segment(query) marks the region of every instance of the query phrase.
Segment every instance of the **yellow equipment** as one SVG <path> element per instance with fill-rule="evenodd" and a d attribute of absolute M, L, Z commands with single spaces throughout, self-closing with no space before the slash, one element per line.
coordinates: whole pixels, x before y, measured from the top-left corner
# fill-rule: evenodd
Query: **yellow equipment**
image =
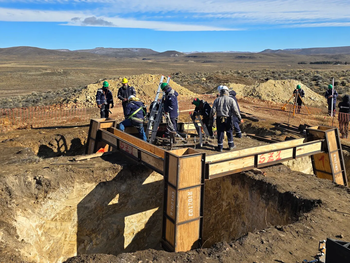
<path fill-rule="evenodd" d="M 281 108 L 284 112 L 286 110 L 286 106 L 289 102 L 294 96 L 294 93 L 288 100 Z"/>

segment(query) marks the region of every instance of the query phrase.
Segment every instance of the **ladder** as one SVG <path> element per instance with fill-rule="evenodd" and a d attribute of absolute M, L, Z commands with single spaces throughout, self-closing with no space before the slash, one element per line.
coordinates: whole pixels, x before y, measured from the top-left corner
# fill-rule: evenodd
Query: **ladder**
<path fill-rule="evenodd" d="M 209 139 L 210 135 L 209 132 L 206 126 L 203 122 L 202 119 L 201 119 L 199 114 L 194 114 L 190 113 L 190 116 L 192 120 L 198 134 L 200 135 L 201 131 L 201 129 L 202 127 L 205 134 L 205 137 L 206 135 Z M 201 127 L 198 125 L 199 123 L 201 126 Z"/>
<path fill-rule="evenodd" d="M 150 114 L 147 126 L 146 133 L 147 138 L 149 143 L 154 143 L 158 129 L 160 123 L 162 119 L 163 108 L 163 104 L 162 102 L 164 94 L 162 90 L 161 89 L 161 84 L 162 84 L 164 80 L 164 76 L 162 76 L 159 83 L 158 88 L 155 99 L 151 105 Z M 159 93 L 163 93 L 162 99 L 159 100 Z M 168 76 L 166 83 L 169 83 L 170 79 L 170 76 Z"/>

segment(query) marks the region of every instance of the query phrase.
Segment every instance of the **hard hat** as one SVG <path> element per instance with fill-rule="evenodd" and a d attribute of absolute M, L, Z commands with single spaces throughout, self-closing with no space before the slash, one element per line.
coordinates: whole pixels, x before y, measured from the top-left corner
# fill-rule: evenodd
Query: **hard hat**
<path fill-rule="evenodd" d="M 329 84 L 328 87 L 328 89 L 332 89 L 333 87 L 333 85 Z"/>
<path fill-rule="evenodd" d="M 301 86 L 298 84 L 296 88 L 299 89 L 301 89 Z"/>
<path fill-rule="evenodd" d="M 192 104 L 193 104 L 198 107 L 199 106 L 201 101 L 199 100 L 201 99 L 197 98 L 193 100 Z"/>
<path fill-rule="evenodd" d="M 222 86 L 222 90 L 227 90 L 228 92 L 229 88 L 226 86 Z"/>
<path fill-rule="evenodd" d="M 128 102 L 129 101 L 135 100 L 136 97 L 134 95 L 130 95 L 128 98 Z"/>
<path fill-rule="evenodd" d="M 222 85 L 220 85 L 217 87 L 217 91 L 220 92 L 224 86 Z"/>
<path fill-rule="evenodd" d="M 128 83 L 128 79 L 124 78 L 122 80 L 122 84 L 124 84 Z"/>
<path fill-rule="evenodd" d="M 109 83 L 106 81 L 103 82 L 103 87 L 109 87 Z"/>
<path fill-rule="evenodd" d="M 168 83 L 165 83 L 165 82 L 161 84 L 161 88 L 163 91 L 165 87 L 168 86 Z"/>

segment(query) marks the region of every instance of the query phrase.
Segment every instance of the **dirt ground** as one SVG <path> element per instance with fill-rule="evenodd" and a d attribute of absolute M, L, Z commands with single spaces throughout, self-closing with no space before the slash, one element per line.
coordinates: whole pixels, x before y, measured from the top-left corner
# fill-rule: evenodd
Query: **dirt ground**
<path fill-rule="evenodd" d="M 0 178 L 0 207 L 1 215 L 0 224 L 1 228 L 0 247 L 1 262 L 43 262 L 44 255 L 38 252 L 28 251 L 28 244 L 40 233 L 32 232 L 22 216 L 36 218 L 35 211 L 41 208 L 48 200 L 60 197 L 68 183 L 82 184 L 87 182 L 96 183 L 113 180 L 114 174 L 125 166 L 133 166 L 133 162 L 118 154 L 100 158 L 96 158 L 80 162 L 74 165 L 69 161 L 76 156 L 84 154 L 87 139 L 88 125 L 46 129 L 18 130 L 0 135 L 1 148 L 0 163 L 2 170 Z M 289 194 L 305 203 L 305 210 L 301 211 L 294 223 L 286 225 L 271 225 L 262 230 L 248 232 L 240 238 L 229 242 L 220 242 L 209 248 L 196 249 L 188 252 L 174 253 L 163 251 L 161 247 L 129 253 L 93 254 L 82 254 L 68 259 L 61 258 L 54 262 L 80 263 L 87 262 L 105 263 L 110 262 L 260 262 L 301 262 L 305 259 L 311 260 L 317 253 L 318 242 L 327 238 L 350 241 L 350 211 L 349 207 L 350 191 L 347 187 L 335 185 L 331 181 L 318 179 L 314 175 L 293 171 L 283 165 L 278 165 L 262 169 L 267 175 L 257 174 L 250 171 L 241 174 L 248 180 L 254 180 L 256 184 L 263 183 L 283 194 Z M 295 129 L 300 124 L 316 121 L 317 116 L 309 116 L 304 110 L 300 116 L 291 117 L 289 113 L 280 109 L 280 105 L 262 103 L 258 101 L 241 99 L 240 104 L 241 110 L 247 115 L 241 128 L 245 134 L 242 139 L 234 139 L 237 149 L 253 147 L 267 143 L 248 136 L 252 134 L 278 140 L 303 136 Z M 183 101 L 180 105 L 183 110 L 180 120 L 186 121 L 191 106 L 190 101 Z M 344 142 L 344 154 L 348 156 L 346 142 Z M 208 97 L 208 101 L 213 101 L 214 97 Z M 290 125 L 285 125 L 289 119 Z"/>

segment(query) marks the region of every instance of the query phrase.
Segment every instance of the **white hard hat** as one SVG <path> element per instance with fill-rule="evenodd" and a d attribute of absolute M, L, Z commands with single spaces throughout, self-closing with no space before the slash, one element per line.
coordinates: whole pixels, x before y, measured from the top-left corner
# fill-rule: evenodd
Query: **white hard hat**
<path fill-rule="evenodd" d="M 226 86 L 222 86 L 222 90 L 228 90 L 230 89 Z"/>
<path fill-rule="evenodd" d="M 217 87 L 217 91 L 220 92 L 222 90 L 223 86 L 224 85 L 220 85 Z"/>
<path fill-rule="evenodd" d="M 134 99 L 136 97 L 134 95 L 130 95 L 128 98 L 129 101 Z"/>

